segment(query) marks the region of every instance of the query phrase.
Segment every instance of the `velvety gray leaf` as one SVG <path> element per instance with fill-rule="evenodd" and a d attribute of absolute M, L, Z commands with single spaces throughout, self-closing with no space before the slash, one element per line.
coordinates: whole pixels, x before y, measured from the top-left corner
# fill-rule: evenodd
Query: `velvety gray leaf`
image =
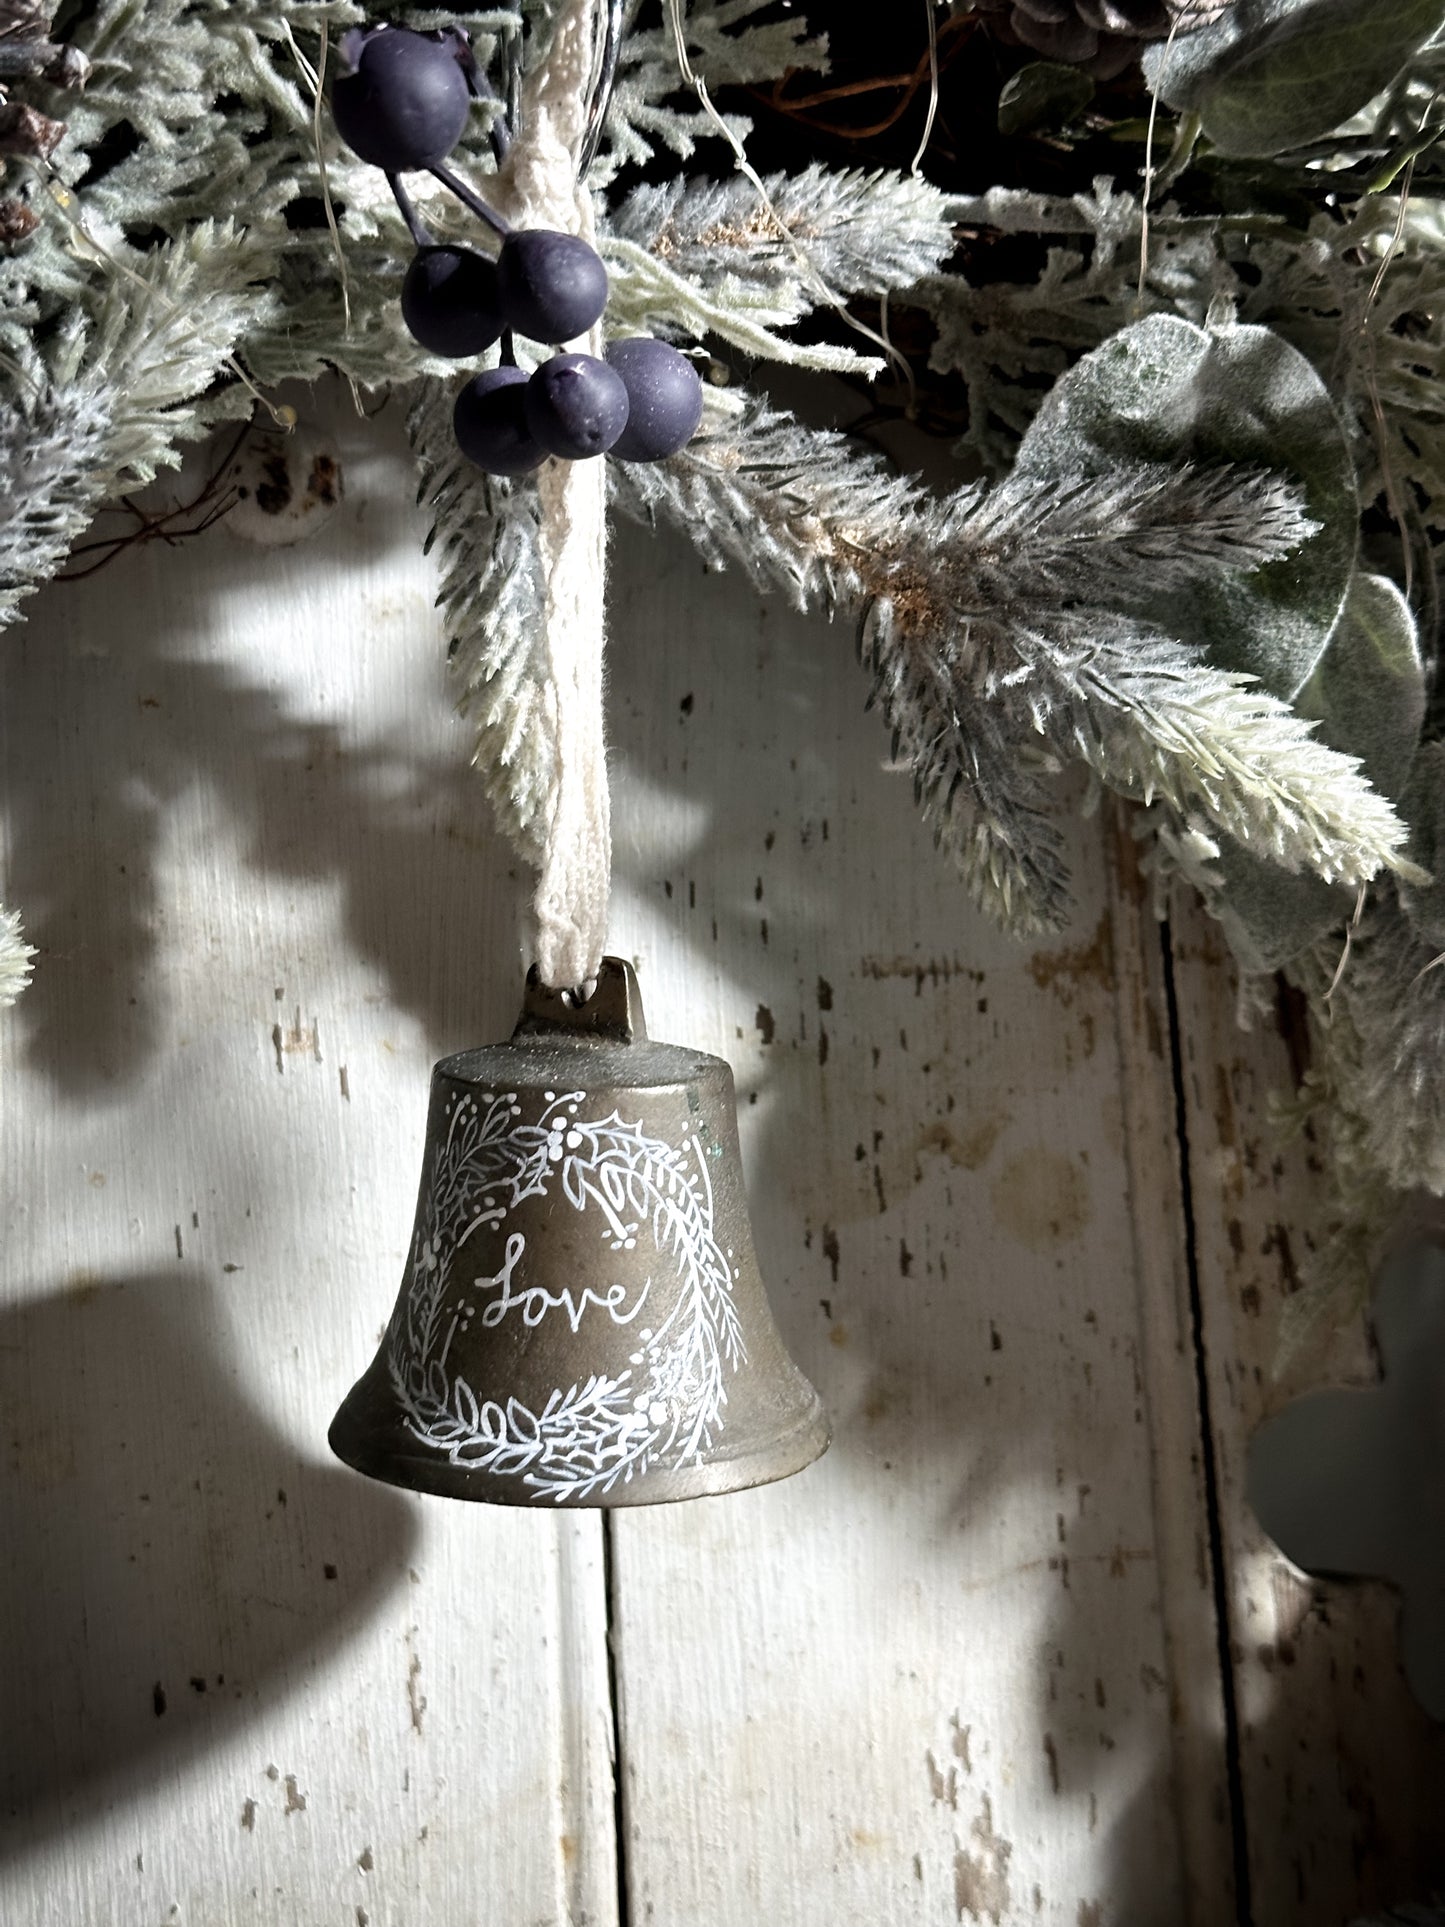
<path fill-rule="evenodd" d="M 1445 951 L 1445 743 L 1433 741 L 1420 746 L 1402 801 L 1401 812 L 1411 829 L 1410 854 L 1435 880 L 1427 886 L 1399 886 L 1400 904 L 1414 929 L 1426 942 Z"/>
<path fill-rule="evenodd" d="M 1360 572 L 1353 579 L 1341 624 L 1295 706 L 1304 717 L 1321 720 L 1320 736 L 1332 747 L 1358 757 L 1373 788 L 1395 800 L 1402 796 L 1417 753 L 1426 704 L 1425 678 L 1413 617 L 1402 593 L 1388 577 Z"/>
<path fill-rule="evenodd" d="M 1248 40 L 1258 41 L 1277 28 L 1289 15 L 1308 9 L 1314 0 L 1254 0 L 1248 11 L 1237 3 L 1195 31 L 1177 33 L 1172 43 L 1160 42 L 1145 49 L 1141 62 L 1147 83 L 1165 103 L 1181 111 L 1199 111 L 1207 84 L 1233 51 Z"/>
<path fill-rule="evenodd" d="M 1068 125 L 1088 106 L 1094 95 L 1094 82 L 1080 68 L 1059 62 L 1033 61 L 1011 76 L 1000 92 L 997 113 L 998 132 L 1009 137 L 1040 129 L 1055 129 Z"/>
<path fill-rule="evenodd" d="M 1309 361 L 1266 327 L 1233 325 L 1210 330 L 1162 313 L 1127 326 L 1082 359 L 1058 381 L 1019 445 L 1018 469 L 1053 479 L 1104 474 L 1121 459 L 1179 465 L 1231 464 L 1278 473 L 1298 487 L 1317 530 L 1288 557 L 1247 574 L 1229 574 L 1185 592 L 1163 590 L 1141 575 L 1133 613 L 1203 649 L 1216 667 L 1254 674 L 1269 692 L 1290 701 L 1312 673 L 1340 620 L 1359 538 L 1353 466 L 1332 401 Z"/>
<path fill-rule="evenodd" d="M 1416 756 L 1426 703 L 1425 681 L 1413 617 L 1401 592 L 1387 577 L 1358 572 L 1352 582 L 1342 620 L 1319 665 L 1294 705 L 1302 715 L 1319 721 L 1319 738 L 1335 750 L 1358 757 L 1371 786 L 1392 799 L 1402 797 Z M 1354 892 L 1330 886 L 1311 874 L 1292 874 L 1229 841 L 1223 843 L 1217 865 L 1225 891 L 1215 908 L 1233 952 L 1244 970 L 1265 973 L 1278 969 L 1346 919 L 1353 908 Z"/>
<path fill-rule="evenodd" d="M 1285 7 L 1273 5 L 1236 8 L 1229 18 L 1157 55 L 1152 66 L 1163 98 L 1201 113 L 1205 133 L 1220 151 L 1234 156 L 1268 156 L 1319 139 L 1348 119 L 1390 83 L 1414 53 L 1445 21 L 1445 0 L 1305 0 Z"/>
<path fill-rule="evenodd" d="M 1350 916 L 1355 898 L 1354 890 L 1328 885 L 1310 872 L 1293 874 L 1253 854 L 1233 840 L 1225 840 L 1215 865 L 1223 881 L 1223 894 L 1212 907 L 1240 969 L 1251 974 L 1272 974 Z"/>

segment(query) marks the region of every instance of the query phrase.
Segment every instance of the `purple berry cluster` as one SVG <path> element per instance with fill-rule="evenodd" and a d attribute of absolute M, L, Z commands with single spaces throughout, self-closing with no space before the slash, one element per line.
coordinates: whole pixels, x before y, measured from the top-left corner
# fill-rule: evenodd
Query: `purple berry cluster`
<path fill-rule="evenodd" d="M 702 387 L 692 363 L 674 348 L 649 336 L 614 341 L 603 359 L 583 353 L 556 352 L 529 375 L 515 364 L 513 336 L 556 347 L 585 333 L 601 318 L 609 291 L 606 270 L 595 250 L 573 234 L 512 228 L 445 165 L 465 127 L 472 101 L 488 91 L 465 34 L 457 27 L 430 33 L 382 26 L 350 30 L 341 41 L 342 71 L 332 89 L 332 113 L 339 135 L 360 158 L 383 169 L 418 248 L 402 283 L 401 306 L 406 327 L 421 346 L 443 357 L 469 360 L 501 341 L 501 366 L 475 374 L 457 394 L 453 424 L 461 452 L 490 474 L 525 475 L 550 455 L 576 460 L 610 453 L 626 461 L 658 461 L 680 450 L 696 430 L 702 410 Z M 501 241 L 496 258 L 464 246 L 435 243 L 399 181 L 404 172 L 429 171 L 479 216 Z"/>

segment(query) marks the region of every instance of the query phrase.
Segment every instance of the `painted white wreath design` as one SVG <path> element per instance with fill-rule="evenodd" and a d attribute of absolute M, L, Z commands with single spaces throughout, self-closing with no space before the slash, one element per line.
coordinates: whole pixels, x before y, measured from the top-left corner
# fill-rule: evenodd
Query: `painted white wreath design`
<path fill-rule="evenodd" d="M 581 1120 L 585 1092 L 546 1093 L 541 1119 L 523 1124 L 516 1093 L 457 1094 L 448 1104 L 446 1136 L 438 1142 L 412 1249 L 409 1289 L 393 1317 L 389 1349 L 391 1379 L 412 1434 L 457 1464 L 514 1476 L 558 1502 L 601 1495 L 657 1465 L 680 1465 L 704 1451 L 722 1425 L 726 1370 L 734 1371 L 747 1355 L 731 1288 L 738 1272 L 714 1235 L 712 1190 L 702 1146 L 693 1133 L 671 1146 L 614 1113 L 597 1123 Z M 641 1312 L 648 1286 L 628 1304 L 626 1286 L 555 1293 L 515 1283 L 526 1238 L 513 1231 L 500 1272 L 470 1288 L 442 1328 L 455 1254 L 482 1228 L 500 1225 L 524 1198 L 545 1195 L 555 1182 L 575 1210 L 600 1209 L 605 1243 L 614 1251 L 634 1248 L 642 1235 L 674 1262 L 680 1287 L 675 1305 L 657 1329 L 642 1328 L 629 1364 L 615 1377 L 600 1374 L 550 1392 L 539 1411 L 511 1396 L 505 1404 L 479 1399 L 464 1377 L 447 1372 L 454 1333 L 477 1315 L 493 1327 L 511 1314 L 534 1326 L 547 1316 L 566 1315 L 575 1331 L 589 1307 L 629 1326 Z"/>

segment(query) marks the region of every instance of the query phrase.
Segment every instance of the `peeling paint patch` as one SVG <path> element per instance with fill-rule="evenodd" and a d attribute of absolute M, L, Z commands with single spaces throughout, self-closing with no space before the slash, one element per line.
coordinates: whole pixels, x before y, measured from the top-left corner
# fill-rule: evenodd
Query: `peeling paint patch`
<path fill-rule="evenodd" d="M 284 1059 L 286 1055 L 299 1054 L 310 1055 L 317 1064 L 322 1062 L 319 1046 L 319 1019 L 314 1015 L 309 1026 L 303 1026 L 300 1008 L 296 1008 L 292 1026 L 284 1029 L 279 1022 L 272 1027 L 271 1038 L 278 1073 L 284 1074 Z"/>
<path fill-rule="evenodd" d="M 959 1714 L 955 1712 L 950 1722 L 952 1749 L 959 1760 L 965 1773 L 972 1773 L 972 1766 L 970 1749 L 971 1725 L 960 1724 Z"/>
<path fill-rule="evenodd" d="M 246 1797 L 241 1811 L 240 1824 L 242 1829 L 249 1832 L 254 1832 L 256 1812 L 256 1802 L 252 1797 Z"/>
<path fill-rule="evenodd" d="M 837 1282 L 839 1277 L 840 1249 L 838 1234 L 832 1226 L 824 1225 L 822 1236 L 822 1246 L 824 1254 L 829 1263 L 833 1282 Z"/>
<path fill-rule="evenodd" d="M 958 1798 L 958 1772 L 956 1766 L 950 1766 L 945 1775 L 931 1750 L 926 1754 L 931 1796 L 935 1803 L 957 1810 Z"/>
<path fill-rule="evenodd" d="M 1013 1844 L 994 1832 L 990 1798 L 985 1795 L 979 1815 L 972 1824 L 971 1834 L 977 1845 L 976 1852 L 957 1847 L 954 1856 L 954 1886 L 957 1918 L 961 1921 L 966 1913 L 975 1920 L 988 1919 L 997 1927 L 1010 1905 L 1011 1896 L 1007 1874 Z"/>
<path fill-rule="evenodd" d="M 295 1812 L 305 1811 L 307 1807 L 307 1796 L 299 1791 L 297 1779 L 294 1774 L 288 1774 L 285 1778 L 285 1812 L 288 1817 Z"/>
<path fill-rule="evenodd" d="M 920 995 L 925 982 L 935 988 L 957 977 L 980 983 L 984 980 L 984 972 L 965 965 L 957 958 L 936 958 L 924 960 L 909 956 L 899 955 L 893 957 L 865 956 L 860 961 L 860 975 L 878 982 L 893 978 L 913 978 L 916 995 Z"/>
<path fill-rule="evenodd" d="M 423 1719 L 427 1705 L 426 1697 L 420 1690 L 421 1662 L 415 1644 L 418 1628 L 412 1625 L 406 1636 L 406 1643 L 409 1656 L 406 1687 L 411 1726 L 419 1737 L 423 1731 Z"/>

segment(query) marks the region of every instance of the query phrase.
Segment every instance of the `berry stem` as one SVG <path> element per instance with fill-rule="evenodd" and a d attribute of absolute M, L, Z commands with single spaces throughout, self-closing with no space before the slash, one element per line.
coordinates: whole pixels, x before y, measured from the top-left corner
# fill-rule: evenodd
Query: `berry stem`
<path fill-rule="evenodd" d="M 487 76 L 473 61 L 469 74 L 475 96 L 492 104 L 496 109 L 489 130 L 489 139 L 498 168 L 502 166 L 512 145 L 512 133 L 503 102 Z"/>
<path fill-rule="evenodd" d="M 470 210 L 490 226 L 503 239 L 507 238 L 513 231 L 509 224 L 492 210 L 470 187 L 443 164 L 439 162 L 431 165 L 427 170 L 459 199 Z"/>
<path fill-rule="evenodd" d="M 399 210 L 417 248 L 429 247 L 434 244 L 434 237 L 420 216 L 396 173 L 388 171 L 386 178 Z"/>

